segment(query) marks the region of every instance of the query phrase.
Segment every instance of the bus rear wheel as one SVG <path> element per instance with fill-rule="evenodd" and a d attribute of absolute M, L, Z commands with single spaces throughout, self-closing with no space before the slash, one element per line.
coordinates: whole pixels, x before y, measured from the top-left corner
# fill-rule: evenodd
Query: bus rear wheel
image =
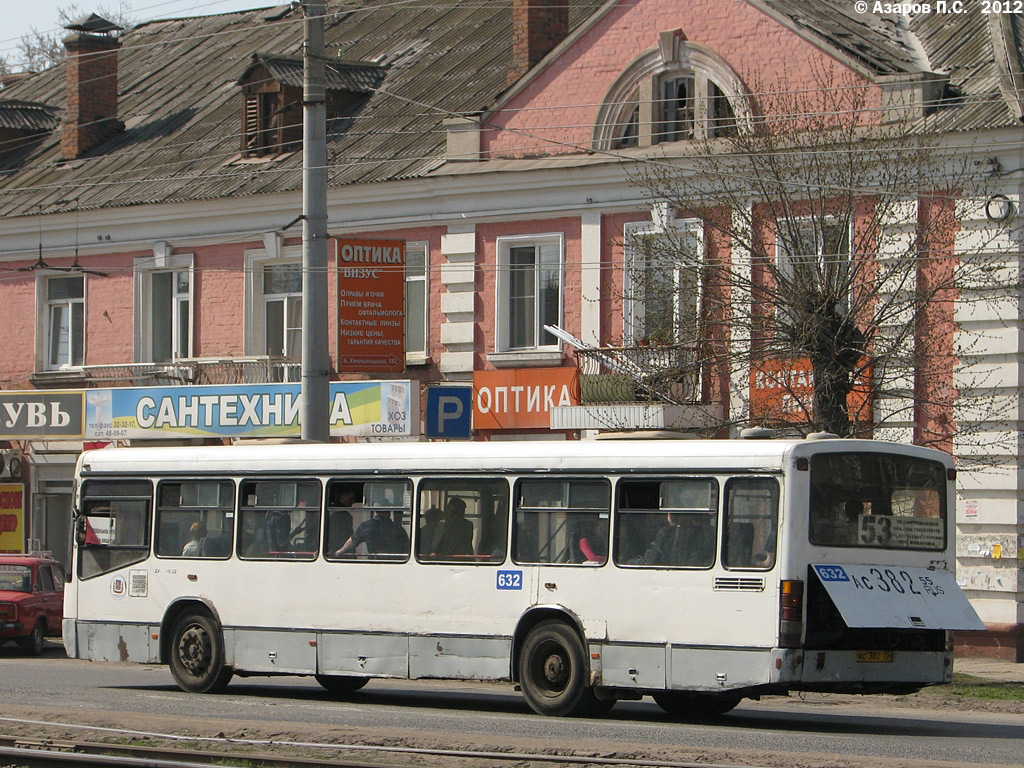
<path fill-rule="evenodd" d="M 588 686 L 588 668 L 583 644 L 576 632 L 561 621 L 549 620 L 540 623 L 528 633 L 519 657 L 519 668 L 521 687 L 528 704 L 538 714 L 553 716 L 587 716 L 601 713 L 603 703 L 596 698 L 593 688 Z"/>
<path fill-rule="evenodd" d="M 203 693 L 217 693 L 223 691 L 233 675 L 233 669 L 224 665 L 224 645 L 221 630 L 211 616 L 201 613 L 189 613 L 181 617 L 175 625 L 170 650 L 170 670 L 177 684 L 186 692 Z"/>
<path fill-rule="evenodd" d="M 675 717 L 686 719 L 707 719 L 722 715 L 732 710 L 741 701 L 742 697 L 735 694 L 707 694 L 684 691 L 662 691 L 653 694 L 654 701 L 667 713 Z"/>
<path fill-rule="evenodd" d="M 342 696 L 356 692 L 367 684 L 369 678 L 363 677 L 339 675 L 316 674 L 315 679 L 323 688 L 332 694 Z"/>

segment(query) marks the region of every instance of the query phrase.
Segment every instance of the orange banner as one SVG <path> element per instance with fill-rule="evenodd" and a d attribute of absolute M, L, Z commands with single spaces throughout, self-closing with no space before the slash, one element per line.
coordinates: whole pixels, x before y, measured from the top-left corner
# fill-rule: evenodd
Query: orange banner
<path fill-rule="evenodd" d="M 763 360 L 752 364 L 750 376 L 750 411 L 752 418 L 767 421 L 780 421 L 795 424 L 808 422 L 812 417 L 814 377 L 810 359 L 797 358 L 792 360 Z M 847 405 L 852 421 L 869 421 L 871 416 L 871 371 L 870 366 L 861 373 L 847 397 Z"/>
<path fill-rule="evenodd" d="M 24 506 L 25 486 L 20 483 L 1 483 L 0 488 L 0 554 L 12 554 L 25 553 L 25 532 L 24 528 L 25 510 Z"/>
<path fill-rule="evenodd" d="M 578 404 L 577 388 L 573 385 L 577 369 L 573 367 L 558 367 L 475 372 L 473 380 L 474 395 L 473 410 L 473 429 L 484 430 L 550 428 L 550 410 L 555 406 Z"/>
<path fill-rule="evenodd" d="M 402 372 L 405 364 L 404 320 L 405 314 L 405 241 L 362 240 L 337 238 L 338 309 L 338 366 L 340 372 Z"/>

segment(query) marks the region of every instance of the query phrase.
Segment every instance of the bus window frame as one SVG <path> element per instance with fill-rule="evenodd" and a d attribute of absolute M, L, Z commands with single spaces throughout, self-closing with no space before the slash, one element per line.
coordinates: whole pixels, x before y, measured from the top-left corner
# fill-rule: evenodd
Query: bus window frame
<path fill-rule="evenodd" d="M 325 561 L 331 563 L 370 563 L 403 564 L 409 562 L 412 556 L 412 529 L 414 518 L 414 496 L 416 492 L 416 484 L 413 477 L 407 474 L 385 475 L 332 475 L 327 477 L 323 487 L 322 505 L 323 513 L 319 551 Z M 399 523 L 409 540 L 408 549 L 403 553 L 384 553 L 354 552 L 336 555 L 337 547 L 332 551 L 328 551 L 327 544 L 331 536 L 329 515 L 343 511 L 356 510 L 371 512 L 366 518 L 358 523 L 353 522 L 351 537 L 363 523 L 368 522 L 378 511 L 388 511 L 393 522 L 395 512 L 400 512 L 408 517 L 408 531 L 404 522 Z M 409 494 L 409 506 L 394 505 L 388 506 L 366 505 L 366 484 L 405 484 Z M 363 486 L 361 500 L 347 507 L 330 503 L 330 494 L 335 486 L 356 485 Z"/>
<path fill-rule="evenodd" d="M 236 502 L 235 509 L 234 552 L 239 561 L 278 562 L 295 562 L 306 563 L 314 561 L 319 557 L 322 536 L 324 487 L 321 477 L 309 475 L 275 475 L 266 476 L 247 476 L 239 479 L 235 490 Z M 315 544 L 312 550 L 294 551 L 295 556 L 275 556 L 271 554 L 271 548 L 267 547 L 268 554 L 255 556 L 243 554 L 242 537 L 245 531 L 245 513 L 262 512 L 264 516 L 262 525 L 266 525 L 267 518 L 270 513 L 278 511 L 290 513 L 302 510 L 314 513 L 317 524 L 317 532 Z M 264 506 L 250 506 L 244 503 L 244 488 L 246 483 L 296 483 L 296 493 L 295 506 L 288 506 L 284 504 L 271 504 Z M 307 507 L 299 506 L 298 487 L 305 483 L 314 485 L 318 493 L 318 500 L 315 506 Z M 289 529 L 288 539 L 290 544 L 297 530 Z"/>
<path fill-rule="evenodd" d="M 707 571 L 716 567 L 720 560 L 719 554 L 722 524 L 724 496 L 723 489 L 725 484 L 720 476 L 705 472 L 697 474 L 639 474 L 619 477 L 615 485 L 613 502 L 614 512 L 612 531 L 615 535 L 613 543 L 614 548 L 613 557 L 615 565 L 620 568 L 645 570 L 656 569 L 662 570 Z M 622 520 L 632 515 L 656 515 L 665 517 L 674 510 L 681 510 L 682 514 L 705 515 L 713 518 L 714 532 L 711 563 L 703 565 L 650 564 L 639 562 L 633 562 L 621 556 L 622 543 L 619 536 Z M 715 498 L 713 511 L 688 512 L 682 511 L 690 508 L 661 507 L 661 482 L 702 481 L 711 481 L 714 485 Z M 621 503 L 623 487 L 630 483 L 659 483 L 659 509 L 633 508 L 624 508 Z M 649 538 L 644 548 L 644 553 L 638 557 L 643 557 L 654 542 L 654 538 Z M 654 532 L 655 537 L 667 524 L 663 521 Z"/>
<path fill-rule="evenodd" d="M 782 523 L 783 486 L 779 476 L 767 474 L 730 475 L 723 485 L 721 500 L 722 513 L 722 531 L 720 551 L 722 566 L 726 571 L 755 572 L 770 572 L 778 565 L 779 556 L 780 527 Z M 764 566 L 753 565 L 731 565 L 728 556 L 728 549 L 730 541 L 730 489 L 734 484 L 752 481 L 772 481 L 775 505 L 774 514 L 768 519 L 773 519 L 773 524 L 766 533 L 765 541 L 771 541 L 772 549 L 770 553 L 766 549 L 763 554 L 771 556 Z M 752 531 L 750 560 L 753 560 L 756 531 Z"/>
<path fill-rule="evenodd" d="M 514 476 L 485 474 L 479 475 L 454 475 L 419 475 L 414 490 L 415 499 L 414 504 L 413 531 L 415 535 L 412 544 L 414 558 L 420 564 L 429 566 L 444 565 L 500 566 L 508 560 L 510 553 L 509 538 L 511 522 L 512 488 Z M 423 530 L 423 519 L 427 511 L 436 507 L 440 509 L 443 518 L 445 504 L 438 505 L 433 503 L 425 509 L 424 493 L 443 493 L 450 498 L 463 498 L 459 491 L 473 490 L 473 484 L 491 484 L 503 486 L 503 492 L 500 496 L 505 505 L 503 534 L 500 538 L 502 549 L 501 555 L 484 553 L 437 555 L 420 552 Z M 480 531 L 474 523 L 474 539 L 482 530 L 483 518 L 479 516 Z M 445 483 L 449 488 L 437 487 Z M 474 520 L 467 514 L 464 519 Z"/>
<path fill-rule="evenodd" d="M 158 559 L 213 560 L 229 560 L 232 556 L 236 542 L 235 533 L 238 507 L 240 482 L 227 476 L 214 478 L 200 477 L 156 477 L 153 516 L 153 537 L 152 548 L 153 556 Z M 176 554 L 159 554 L 161 514 L 167 511 L 179 511 L 184 514 L 192 512 L 198 514 L 201 519 L 204 512 L 223 512 L 226 525 L 221 529 L 227 531 L 228 550 L 224 555 L 184 555 L 180 551 Z M 194 506 L 161 508 L 161 493 L 164 485 L 184 485 L 188 483 L 229 485 L 231 490 L 231 504 L 226 507 Z"/>
<path fill-rule="evenodd" d="M 511 539 L 508 555 L 514 564 L 525 566 L 579 567 L 598 568 L 605 566 L 610 559 L 610 539 L 613 528 L 612 521 L 612 509 L 614 501 L 614 477 L 607 474 L 594 475 L 574 474 L 573 475 L 535 476 L 516 477 L 512 487 L 509 517 L 511 532 Z M 518 550 L 520 529 L 518 518 L 520 511 L 531 513 L 549 513 L 560 512 L 565 513 L 568 518 L 562 526 L 568 536 L 568 526 L 577 523 L 576 516 L 593 515 L 599 520 L 605 519 L 605 530 L 603 535 L 604 553 L 604 561 L 572 562 L 573 546 L 571 541 L 559 554 L 567 552 L 570 557 L 569 561 L 549 560 L 537 560 L 523 559 Z M 564 506 L 558 507 L 519 507 L 522 486 L 531 483 L 571 483 L 573 482 L 599 484 L 605 486 L 607 503 L 605 508 Z"/>
<path fill-rule="evenodd" d="M 74 548 L 78 550 L 76 576 L 81 580 L 86 581 L 143 561 L 152 555 L 153 535 L 155 478 L 149 477 L 129 476 L 120 478 L 90 477 L 83 479 L 79 499 L 79 507 L 75 510 L 73 527 L 75 540 Z M 113 519 L 112 503 L 118 501 L 134 501 L 144 503 L 145 507 L 139 528 L 143 540 L 136 544 L 105 543 L 98 540 L 99 536 L 88 522 L 90 518 L 102 518 Z M 99 567 L 98 571 L 86 575 L 83 571 L 85 563 L 85 553 L 100 551 L 123 553 L 135 552 L 135 556 Z M 149 487 L 148 496 L 137 492 L 115 495 L 109 492 L 90 494 L 91 490 L 98 486 L 102 489 L 105 484 L 109 487 L 136 485 L 139 491 L 144 485 Z M 106 507 L 95 506 L 93 510 L 106 509 L 106 515 L 87 512 L 93 504 L 106 504 Z M 91 531 L 97 542 L 88 542 L 88 536 Z"/>

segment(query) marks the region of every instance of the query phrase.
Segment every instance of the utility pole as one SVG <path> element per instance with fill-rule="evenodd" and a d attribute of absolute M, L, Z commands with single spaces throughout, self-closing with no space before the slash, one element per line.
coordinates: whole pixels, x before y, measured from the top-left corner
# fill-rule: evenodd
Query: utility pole
<path fill-rule="evenodd" d="M 325 0 L 305 0 L 304 42 L 303 143 L 303 311 L 301 377 L 301 438 L 323 442 L 329 442 L 329 403 L 327 321 L 327 220 L 326 200 L 327 180 L 324 24 Z"/>

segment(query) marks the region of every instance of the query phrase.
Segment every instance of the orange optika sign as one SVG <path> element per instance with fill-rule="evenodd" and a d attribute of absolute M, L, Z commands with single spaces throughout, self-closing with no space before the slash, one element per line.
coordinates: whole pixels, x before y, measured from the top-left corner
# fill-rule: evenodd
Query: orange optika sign
<path fill-rule="evenodd" d="M 338 238 L 337 244 L 338 308 L 338 343 L 339 371 L 344 372 L 402 372 L 405 364 L 405 241 L 361 240 Z"/>
<path fill-rule="evenodd" d="M 473 425 L 475 429 L 491 430 L 510 429 L 549 428 L 551 407 L 578 404 L 574 380 L 577 372 L 576 368 L 560 367 L 555 368 L 521 369 L 505 371 L 479 371 L 474 373 Z"/>
<path fill-rule="evenodd" d="M 19 483 L 0 484 L 0 554 L 15 554 L 24 553 L 25 534 L 24 527 L 24 485 Z"/>
<path fill-rule="evenodd" d="M 752 364 L 750 375 L 750 412 L 752 418 L 796 424 L 809 422 L 813 415 L 814 375 L 810 360 L 806 358 L 798 358 L 791 360 L 762 360 Z M 871 367 L 862 370 L 847 398 L 847 406 L 851 417 L 856 421 L 866 421 L 870 419 L 871 409 Z"/>

